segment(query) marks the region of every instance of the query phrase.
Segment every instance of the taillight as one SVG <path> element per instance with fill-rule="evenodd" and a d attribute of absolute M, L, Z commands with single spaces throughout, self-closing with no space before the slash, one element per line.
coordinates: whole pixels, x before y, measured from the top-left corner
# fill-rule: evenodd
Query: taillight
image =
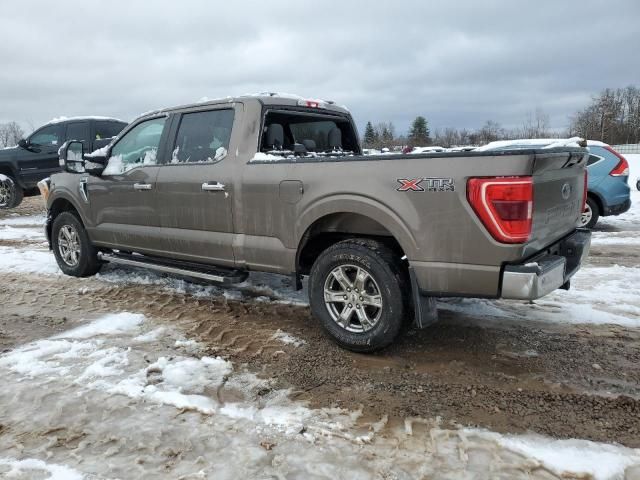
<path fill-rule="evenodd" d="M 617 152 L 609 146 L 603 147 L 616 156 L 620 160 L 616 166 L 608 175 L 615 176 L 629 176 L 629 165 L 627 161 L 624 156 Z"/>
<path fill-rule="evenodd" d="M 523 243 L 527 241 L 531 233 L 533 204 L 533 182 L 532 177 L 495 177 L 493 178 L 472 178 L 468 180 L 467 191 L 468 201 L 493 238 L 502 243 Z"/>
<path fill-rule="evenodd" d="M 586 208 L 586 204 L 588 191 L 588 170 L 584 169 L 584 186 L 582 202 L 582 207 L 581 212 L 584 212 Z"/>

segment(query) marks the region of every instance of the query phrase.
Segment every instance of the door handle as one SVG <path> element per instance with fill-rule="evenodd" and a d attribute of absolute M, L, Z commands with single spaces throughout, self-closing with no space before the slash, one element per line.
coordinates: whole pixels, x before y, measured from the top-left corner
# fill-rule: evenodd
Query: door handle
<path fill-rule="evenodd" d="M 203 191 L 225 191 L 225 185 L 221 183 L 217 182 L 204 182 L 201 187 Z"/>
<path fill-rule="evenodd" d="M 152 190 L 152 184 L 147 184 L 135 183 L 133 186 L 135 190 Z"/>

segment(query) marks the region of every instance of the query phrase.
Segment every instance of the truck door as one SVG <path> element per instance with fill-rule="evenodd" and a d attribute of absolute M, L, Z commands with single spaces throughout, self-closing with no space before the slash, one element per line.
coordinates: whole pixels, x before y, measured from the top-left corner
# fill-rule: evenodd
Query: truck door
<path fill-rule="evenodd" d="M 121 249 L 153 253 L 161 251 L 160 244 L 162 243 L 157 202 L 156 179 L 159 170 L 158 163 L 162 159 L 166 137 L 165 126 L 168 117 L 164 116 L 143 120 L 128 130 L 120 140 L 111 147 L 109 160 L 106 167 L 100 176 L 88 176 L 86 182 L 86 196 L 91 208 L 94 226 L 90 231 L 93 242 Z"/>
<path fill-rule="evenodd" d="M 17 159 L 19 174 L 27 187 L 33 187 L 40 180 L 60 170 L 58 155 L 58 150 L 63 143 L 64 133 L 64 128 L 63 124 L 55 123 L 43 127 L 31 135 L 28 141 L 29 145 L 29 149 L 20 149 L 19 154 Z"/>
<path fill-rule="evenodd" d="M 168 162 L 160 167 L 157 180 L 157 189 L 161 225 L 167 254 L 176 258 L 223 266 L 234 266 L 233 243 L 234 229 L 232 207 L 234 195 L 234 176 L 236 153 L 229 149 L 236 111 L 243 107 L 237 103 L 235 107 L 227 105 L 212 109 L 182 113 L 174 122 L 171 135 L 171 157 Z"/>

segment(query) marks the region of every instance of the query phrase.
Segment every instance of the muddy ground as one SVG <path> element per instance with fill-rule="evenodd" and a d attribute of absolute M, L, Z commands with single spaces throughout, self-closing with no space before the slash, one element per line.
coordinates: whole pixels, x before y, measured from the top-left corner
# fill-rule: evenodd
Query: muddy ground
<path fill-rule="evenodd" d="M 23 343 L 48 336 L 103 313 L 121 311 L 141 312 L 158 323 L 180 325 L 189 336 L 205 343 L 208 352 L 245 365 L 262 376 L 278 379 L 278 387 L 292 388 L 294 398 L 307 400 L 315 407 L 339 406 L 351 409 L 362 407 L 365 415 L 373 418 L 388 414 L 392 425 L 409 417 L 441 417 L 444 424 L 478 426 L 505 433 L 530 431 L 562 438 L 583 438 L 640 448 L 640 330 L 613 325 L 559 324 L 513 318 L 496 320 L 472 313 L 441 312 L 441 322 L 421 332 L 408 328 L 392 347 L 375 355 L 354 354 L 338 348 L 323 333 L 306 308 L 261 300 L 237 302 L 220 296 L 200 298 L 158 286 L 109 283 L 96 278 L 86 279 L 4 272 L 0 292 L 0 352 Z M 613 246 L 594 247 L 591 260 L 597 266 L 614 260 L 619 264 L 636 267 L 639 253 L 636 248 Z M 301 347 L 284 344 L 272 337 L 279 329 L 305 341 Z M 14 213 L 32 215 L 40 210 L 40 199 L 28 199 Z M 17 241 L 12 245 L 28 245 Z"/>

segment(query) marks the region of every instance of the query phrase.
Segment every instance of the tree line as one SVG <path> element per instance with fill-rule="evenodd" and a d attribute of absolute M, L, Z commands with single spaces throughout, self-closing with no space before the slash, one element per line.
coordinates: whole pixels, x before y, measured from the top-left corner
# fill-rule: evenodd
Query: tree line
<path fill-rule="evenodd" d="M 591 102 L 588 106 L 571 117 L 570 130 L 571 135 L 579 136 L 594 140 L 598 140 L 611 144 L 640 143 L 640 88 L 632 85 L 625 88 L 605 89 L 599 94 L 593 97 Z"/>
<path fill-rule="evenodd" d="M 481 145 L 498 140 L 525 138 L 550 138 L 561 137 L 558 133 L 551 130 L 549 123 L 549 116 L 541 110 L 537 110 L 526 115 L 519 127 L 508 129 L 504 128 L 496 121 L 488 120 L 479 129 L 460 129 L 451 127 L 435 130 L 432 135 L 428 122 L 424 116 L 419 116 L 414 119 L 407 135 L 396 136 L 393 122 L 381 122 L 374 126 L 371 122 L 367 123 L 363 137 L 363 148 L 390 148 L 394 146 L 403 146 L 417 147 L 433 145 L 448 147 L 471 145 Z"/>
<path fill-rule="evenodd" d="M 471 145 L 483 145 L 492 141 L 528 138 L 566 138 L 577 136 L 611 144 L 640 143 L 640 87 L 630 86 L 625 88 L 607 89 L 592 97 L 591 102 L 583 109 L 569 117 L 569 126 L 563 130 L 551 129 L 549 116 L 542 110 L 538 109 L 525 115 L 518 127 L 505 128 L 493 120 L 487 120 L 479 129 L 451 128 L 435 129 L 432 136 L 426 117 L 418 115 L 413 122 L 407 135 L 395 135 L 395 128 L 392 122 L 382 122 L 375 125 L 367 123 L 363 138 L 363 147 L 381 149 L 379 148 L 398 146 L 423 146 L 436 145 L 444 147 Z"/>

